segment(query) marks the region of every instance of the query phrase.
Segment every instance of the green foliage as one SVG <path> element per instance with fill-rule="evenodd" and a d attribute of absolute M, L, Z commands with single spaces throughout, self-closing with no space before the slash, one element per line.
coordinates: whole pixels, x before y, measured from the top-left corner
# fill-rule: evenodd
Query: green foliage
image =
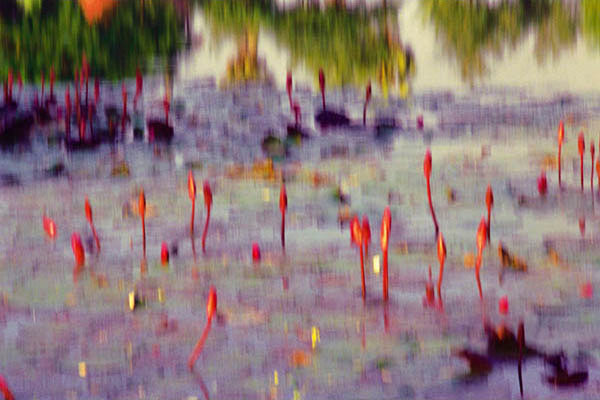
<path fill-rule="evenodd" d="M 600 49 L 600 1 L 596 0 L 582 0 L 581 5 L 583 33 L 592 46 Z"/>
<path fill-rule="evenodd" d="M 379 81 L 383 85 L 404 85 L 406 91 L 408 78 L 414 71 L 414 64 L 407 61 L 408 56 L 393 29 L 397 25 L 394 20 L 397 10 L 389 7 L 371 10 L 362 9 L 348 10 L 342 7 L 329 6 L 322 10 L 315 6 L 299 7 L 289 10 L 279 10 L 271 0 L 222 0 L 202 2 L 202 7 L 216 37 L 227 35 L 238 37 L 249 31 L 258 32 L 259 27 L 273 33 L 278 44 L 291 52 L 292 66 L 302 64 L 312 71 L 316 81 L 319 68 L 323 68 L 327 78 L 327 86 L 344 85 L 364 86 L 370 79 Z"/>
<path fill-rule="evenodd" d="M 169 1 L 153 1 L 121 0 L 102 21 L 92 25 L 87 23 L 78 4 L 73 1 L 58 1 L 43 0 L 40 6 L 36 6 L 36 2 L 25 2 L 26 11 L 14 19 L 4 18 L 0 20 L 0 40 L 2 44 L 0 52 L 0 76 L 6 77 L 9 68 L 22 74 L 24 81 L 39 81 L 43 71 L 47 80 L 50 68 L 54 67 L 57 79 L 73 79 L 75 68 L 81 68 L 82 57 L 85 53 L 89 63 L 91 75 L 115 80 L 134 75 L 138 66 L 144 71 L 153 66 L 147 61 L 152 57 L 156 57 L 164 64 L 174 57 L 182 43 L 183 27 L 178 20 L 173 4 Z"/>
<path fill-rule="evenodd" d="M 578 16 L 573 15 L 561 0 L 518 0 L 512 1 L 504 0 L 492 5 L 480 0 L 465 1 L 459 0 L 423 0 L 422 7 L 425 16 L 434 26 L 438 37 L 449 55 L 457 60 L 464 80 L 472 81 L 487 72 L 487 58 L 492 57 L 502 58 L 506 49 L 513 49 L 525 39 L 531 31 L 535 36 L 535 53 L 539 62 L 543 63 L 549 55 L 556 58 L 561 50 L 576 43 Z"/>

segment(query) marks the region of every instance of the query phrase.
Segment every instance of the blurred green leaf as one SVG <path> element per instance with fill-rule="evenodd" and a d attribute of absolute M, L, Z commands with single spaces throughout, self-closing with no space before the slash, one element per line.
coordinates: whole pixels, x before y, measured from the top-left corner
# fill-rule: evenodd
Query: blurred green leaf
<path fill-rule="evenodd" d="M 183 27 L 172 2 L 155 0 L 141 2 L 136 0 L 122 0 L 116 3 L 114 9 L 108 10 L 100 21 L 91 25 L 86 21 L 79 4 L 73 1 L 37 0 L 24 0 L 25 13 L 14 12 L 10 15 L 2 14 L 0 21 L 0 76 L 6 76 L 9 69 L 22 74 L 24 80 L 40 82 L 42 72 L 48 77 L 50 68 L 54 67 L 57 79 L 72 79 L 76 68 L 80 68 L 84 53 L 90 63 L 90 75 L 115 80 L 134 75 L 137 67 L 146 72 L 151 72 L 155 63 L 149 62 L 154 57 L 164 65 L 173 59 L 183 42 Z M 10 3 L 16 0 L 2 0 Z"/>

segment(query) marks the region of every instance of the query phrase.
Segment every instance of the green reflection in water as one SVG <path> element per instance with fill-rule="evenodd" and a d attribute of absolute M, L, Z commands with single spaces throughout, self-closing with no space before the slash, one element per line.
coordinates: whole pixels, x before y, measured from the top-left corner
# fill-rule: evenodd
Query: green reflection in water
<path fill-rule="evenodd" d="M 510 1 L 504 0 L 490 4 L 485 1 L 439 0 L 423 0 L 421 4 L 425 18 L 433 24 L 438 39 L 442 41 L 442 46 L 449 57 L 456 59 L 464 80 L 472 83 L 487 73 L 490 59 L 501 59 L 505 54 L 515 50 L 532 32 L 534 36 L 534 50 L 536 59 L 540 65 L 545 63 L 549 57 L 557 59 L 561 51 L 576 45 L 579 17 L 576 7 L 570 7 L 562 0 L 520 0 Z M 596 8 L 595 13 L 596 25 L 600 15 Z M 596 7 L 598 3 L 592 0 Z"/>
<path fill-rule="evenodd" d="M 40 81 L 42 70 L 47 78 L 50 68 L 55 67 L 57 79 L 73 79 L 75 68 L 80 68 L 83 54 L 87 55 L 92 75 L 108 79 L 118 79 L 134 75 L 137 67 L 149 73 L 157 64 L 164 69 L 183 44 L 183 25 L 171 1 L 158 1 L 120 0 L 95 23 L 88 24 L 78 3 L 68 0 L 24 0 L 17 3 L 12 0 L 3 0 L 2 11 L 0 22 L 0 76 L 6 77 L 10 67 L 15 73 L 20 72 L 26 81 Z M 149 63 L 154 56 L 158 59 L 158 63 Z"/>
<path fill-rule="evenodd" d="M 595 48 L 600 49 L 600 1 L 596 0 L 582 0 L 581 4 L 582 14 L 583 34 L 591 45 Z"/>
<path fill-rule="evenodd" d="M 318 69 L 323 68 L 327 78 L 327 86 L 352 85 L 363 87 L 370 80 L 378 82 L 385 96 L 389 90 L 397 90 L 400 95 L 408 95 L 409 81 L 415 70 L 413 57 L 400 41 L 396 24 L 397 8 L 388 6 L 371 10 L 360 9 L 349 10 L 344 7 L 332 5 L 322 10 L 315 6 L 299 6 L 290 10 L 280 10 L 271 0 L 222 0 L 202 2 L 202 9 L 211 27 L 213 36 L 218 40 L 227 35 L 232 35 L 238 39 L 238 56 L 232 62 L 235 66 L 226 75 L 224 83 L 229 84 L 267 77 L 266 66 L 257 59 L 252 59 L 252 49 L 256 47 L 260 28 L 273 33 L 278 45 L 289 50 L 291 54 L 292 67 L 302 63 L 314 74 L 316 86 Z"/>

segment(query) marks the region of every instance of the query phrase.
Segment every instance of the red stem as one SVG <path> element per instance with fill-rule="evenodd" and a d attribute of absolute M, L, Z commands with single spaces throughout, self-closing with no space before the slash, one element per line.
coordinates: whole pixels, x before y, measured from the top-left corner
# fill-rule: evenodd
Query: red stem
<path fill-rule="evenodd" d="M 491 231 L 491 209 L 489 206 L 487 210 L 488 211 L 487 220 L 487 237 L 488 241 L 490 241 Z"/>
<path fill-rule="evenodd" d="M 206 325 L 201 337 L 196 344 L 189 358 L 188 363 L 189 370 L 193 370 L 194 365 L 197 359 L 201 353 L 203 348 L 204 343 L 207 337 L 211 327 L 212 318 L 208 318 Z"/>
<path fill-rule="evenodd" d="M 384 308 L 384 330 L 386 334 L 389 333 L 389 309 L 387 305 L 385 305 Z"/>
<path fill-rule="evenodd" d="M 561 186 L 561 149 L 562 147 L 559 143 L 558 152 L 558 177 L 559 189 Z"/>
<path fill-rule="evenodd" d="M 98 251 L 99 253 L 100 251 L 100 243 L 99 238 L 97 234 L 96 230 L 93 224 L 94 223 L 90 223 L 90 224 L 95 241 Z"/>
<path fill-rule="evenodd" d="M 190 232 L 193 236 L 194 230 L 194 225 L 195 207 L 195 199 L 192 199 L 192 208 L 190 222 Z"/>
<path fill-rule="evenodd" d="M 196 374 L 196 379 L 199 385 L 201 390 L 203 393 L 204 397 L 206 400 L 210 400 L 208 388 L 206 386 L 200 375 Z"/>
<path fill-rule="evenodd" d="M 427 181 L 427 192 L 429 204 L 430 209 L 435 228 L 435 233 L 437 239 L 437 237 L 439 232 L 439 228 L 437 220 L 435 214 L 432 202 L 431 196 L 430 181 L 429 177 L 428 176 L 426 183 Z"/>
<path fill-rule="evenodd" d="M 383 297 L 384 301 L 388 301 L 388 252 L 387 247 L 383 252 Z"/>
<path fill-rule="evenodd" d="M 325 93 L 323 88 L 321 91 L 322 101 L 322 105 L 324 111 L 326 108 L 325 97 Z"/>
<path fill-rule="evenodd" d="M 482 252 L 483 251 L 479 250 L 478 255 L 476 266 L 476 280 L 477 282 L 480 299 L 483 299 L 482 293 L 482 289 L 480 279 L 480 273 L 479 275 L 482 258 Z"/>
<path fill-rule="evenodd" d="M 360 249 L 360 256 L 361 272 L 361 276 L 362 292 L 363 302 L 366 298 L 365 277 L 364 266 L 364 261 L 363 248 L 361 244 Z"/>
<path fill-rule="evenodd" d="M 145 223 L 145 219 L 143 215 L 141 217 L 142 225 L 143 243 L 143 247 L 144 257 L 146 253 L 146 234 Z"/>
<path fill-rule="evenodd" d="M 207 209 L 207 215 L 205 224 L 202 237 L 202 250 L 204 254 L 206 252 L 205 247 L 207 232 L 209 224 L 210 218 L 210 213 L 211 209 L 209 206 Z"/>
<path fill-rule="evenodd" d="M 521 397 L 523 397 L 523 391 L 522 368 L 523 349 L 524 345 L 524 327 L 522 323 L 519 324 L 518 333 L 519 356 L 518 363 L 518 371 L 519 385 Z"/>
<path fill-rule="evenodd" d="M 190 235 L 191 242 L 191 246 L 194 259 L 194 262 L 196 262 L 197 255 L 196 254 L 195 245 L 194 236 L 192 235 Z"/>
<path fill-rule="evenodd" d="M 592 152 L 591 161 L 591 168 L 590 185 L 592 197 L 592 201 L 593 199 L 593 189 L 594 171 L 594 156 Z"/>
<path fill-rule="evenodd" d="M 13 395 L 9 389 L 2 375 L 0 375 L 0 390 L 3 394 L 5 400 L 14 400 L 14 396 Z"/>
<path fill-rule="evenodd" d="M 366 124 L 366 116 L 367 106 L 367 102 L 365 102 L 363 110 L 363 126 L 367 125 Z"/>
<path fill-rule="evenodd" d="M 443 276 L 444 266 L 444 261 L 441 261 L 440 263 L 440 267 L 438 281 L 437 285 L 438 297 L 442 298 L 441 297 L 441 288 Z"/>
<path fill-rule="evenodd" d="M 281 229 L 281 239 L 282 247 L 285 248 L 285 212 L 282 212 Z"/>
<path fill-rule="evenodd" d="M 580 173 L 581 191 L 585 190 L 584 189 L 584 185 L 583 170 L 583 154 L 581 154 L 580 157 Z"/>

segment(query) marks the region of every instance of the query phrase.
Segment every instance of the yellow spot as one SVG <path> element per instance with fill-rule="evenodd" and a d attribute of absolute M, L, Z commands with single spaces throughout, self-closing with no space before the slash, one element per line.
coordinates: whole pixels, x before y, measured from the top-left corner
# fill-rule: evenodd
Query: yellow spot
<path fill-rule="evenodd" d="M 164 301 L 164 292 L 162 288 L 158 288 L 157 293 L 158 291 L 158 301 L 161 303 L 165 302 Z"/>
<path fill-rule="evenodd" d="M 84 362 L 79 362 L 78 365 L 78 369 L 79 375 L 81 378 L 85 378 L 86 376 L 86 363 Z"/>
<path fill-rule="evenodd" d="M 293 400 L 301 400 L 300 392 L 296 389 L 294 389 L 293 394 Z"/>
<path fill-rule="evenodd" d="M 128 296 L 129 302 L 129 307 L 131 311 L 133 311 L 135 306 L 135 293 L 134 291 L 130 291 Z"/>
<path fill-rule="evenodd" d="M 380 272 L 380 257 L 379 255 L 375 255 L 374 257 L 373 255 L 373 270 L 374 274 L 378 275 Z"/>
<path fill-rule="evenodd" d="M 473 253 L 469 252 L 466 252 L 463 260 L 465 268 L 473 268 L 475 265 L 475 257 Z"/>
<path fill-rule="evenodd" d="M 319 329 L 315 326 L 313 326 L 311 330 L 312 348 L 313 349 L 317 348 L 316 347 L 317 342 L 321 343 L 320 342 L 320 334 Z"/>
<path fill-rule="evenodd" d="M 274 385 L 277 386 L 278 386 L 278 374 L 277 370 L 274 370 Z"/>
<path fill-rule="evenodd" d="M 287 334 L 288 332 L 288 326 L 287 321 L 284 321 L 284 333 Z"/>
<path fill-rule="evenodd" d="M 270 189 L 268 188 L 263 188 L 262 193 L 262 197 L 264 202 L 270 202 Z"/>

